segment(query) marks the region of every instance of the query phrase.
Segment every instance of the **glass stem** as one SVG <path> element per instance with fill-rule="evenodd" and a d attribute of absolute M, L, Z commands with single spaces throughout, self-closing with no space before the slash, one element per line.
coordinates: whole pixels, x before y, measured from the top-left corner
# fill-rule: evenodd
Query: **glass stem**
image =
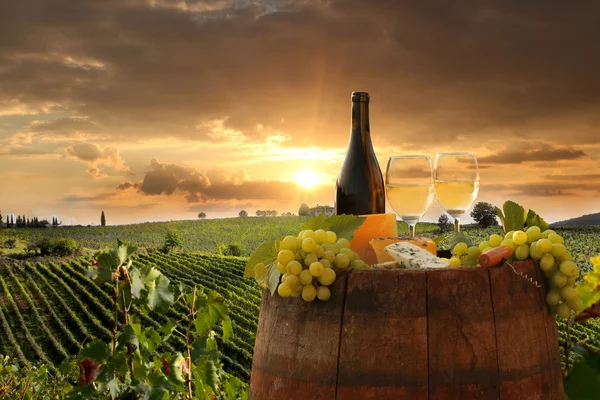
<path fill-rule="evenodd" d="M 455 217 L 454 222 L 454 232 L 457 233 L 460 231 L 460 219 L 459 217 Z"/>
<path fill-rule="evenodd" d="M 412 223 L 409 223 L 409 237 L 411 237 L 411 238 L 415 236 L 416 222 Z"/>

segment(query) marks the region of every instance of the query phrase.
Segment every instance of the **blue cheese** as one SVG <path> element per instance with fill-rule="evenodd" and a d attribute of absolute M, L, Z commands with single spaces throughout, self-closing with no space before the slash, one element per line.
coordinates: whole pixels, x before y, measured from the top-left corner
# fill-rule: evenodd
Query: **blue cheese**
<path fill-rule="evenodd" d="M 397 242 L 385 247 L 386 252 L 397 261 L 400 267 L 410 269 L 436 269 L 449 267 L 449 263 L 433 255 L 427 251 L 409 242 Z"/>

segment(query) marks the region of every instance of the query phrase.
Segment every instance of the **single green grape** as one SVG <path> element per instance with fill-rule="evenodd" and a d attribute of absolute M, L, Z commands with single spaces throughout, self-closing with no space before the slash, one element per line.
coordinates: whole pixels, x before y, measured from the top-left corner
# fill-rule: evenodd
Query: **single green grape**
<path fill-rule="evenodd" d="M 307 285 L 311 284 L 313 280 L 313 276 L 310 274 L 309 270 L 303 270 L 299 275 L 299 280 L 302 285 Z"/>
<path fill-rule="evenodd" d="M 339 245 L 340 249 L 343 248 L 350 248 L 350 242 L 345 238 L 339 238 L 336 243 Z"/>
<path fill-rule="evenodd" d="M 279 262 L 277 264 L 277 268 L 280 273 L 283 274 L 287 272 L 287 266 Z"/>
<path fill-rule="evenodd" d="M 305 256 L 304 261 L 304 265 L 308 267 L 309 266 L 314 262 L 318 261 L 318 258 L 316 254 L 312 253 L 309 253 Z"/>
<path fill-rule="evenodd" d="M 315 239 L 313 238 L 307 238 L 302 240 L 302 250 L 308 253 L 314 252 L 316 248 L 317 244 Z"/>
<path fill-rule="evenodd" d="M 481 254 L 481 250 L 476 246 L 472 246 L 467 249 L 466 258 L 470 260 L 477 260 L 478 258 Z"/>
<path fill-rule="evenodd" d="M 335 271 L 329 268 L 325 268 L 323 271 L 323 274 L 319 277 L 318 278 L 319 283 L 326 286 L 333 284 L 336 278 L 336 274 Z"/>
<path fill-rule="evenodd" d="M 358 259 L 354 259 L 356 260 L 351 261 L 349 265 L 349 268 L 365 268 L 369 266 L 364 262 L 365 261 Z"/>
<path fill-rule="evenodd" d="M 449 259 L 449 260 L 450 267 L 459 267 L 461 266 L 461 262 L 460 258 L 454 256 Z"/>
<path fill-rule="evenodd" d="M 325 251 L 322 258 L 327 259 L 332 264 L 335 259 L 335 255 L 332 251 L 326 250 L 328 251 Z"/>
<path fill-rule="evenodd" d="M 563 261 L 574 261 L 573 256 L 572 258 L 571 254 L 567 253 L 561 257 L 560 258 L 561 263 Z"/>
<path fill-rule="evenodd" d="M 575 299 L 578 295 L 577 291 L 574 287 L 566 286 L 560 289 L 560 294 L 563 299 L 567 301 L 569 301 Z"/>
<path fill-rule="evenodd" d="M 340 250 L 340 254 L 344 254 L 348 256 L 349 260 L 352 261 L 355 259 L 355 254 L 357 254 L 350 249 L 348 248 L 341 248 Z"/>
<path fill-rule="evenodd" d="M 299 241 L 300 242 L 302 241 L 304 232 L 306 231 L 304 230 L 303 230 L 299 232 L 297 236 L 297 238 Z"/>
<path fill-rule="evenodd" d="M 478 246 L 479 249 L 482 253 L 486 248 L 490 247 L 493 247 L 491 243 L 492 242 L 486 241 L 482 241 Z"/>
<path fill-rule="evenodd" d="M 290 296 L 292 293 L 292 289 L 289 285 L 284 282 L 279 285 L 277 290 L 278 294 L 282 297 L 290 297 Z"/>
<path fill-rule="evenodd" d="M 490 237 L 489 242 L 491 243 L 492 247 L 497 247 L 499 246 L 503 239 L 500 235 L 496 234 L 492 234 Z"/>
<path fill-rule="evenodd" d="M 515 231 L 510 231 L 505 235 L 504 239 L 510 239 L 512 240 L 513 235 Z"/>
<path fill-rule="evenodd" d="M 549 291 L 548 292 L 546 296 L 546 301 L 548 305 L 556 305 L 560 303 L 561 297 L 560 293 L 558 289 L 553 289 Z"/>
<path fill-rule="evenodd" d="M 536 243 L 536 247 L 539 252 L 543 253 L 547 253 L 551 251 L 552 249 L 552 243 L 549 239 L 541 238 L 543 239 L 539 239 Z"/>
<path fill-rule="evenodd" d="M 286 269 L 287 273 L 291 274 L 295 276 L 299 275 L 301 272 L 303 268 L 299 261 L 295 261 L 297 260 L 292 260 L 287 264 Z"/>
<path fill-rule="evenodd" d="M 530 257 L 535 260 L 540 260 L 543 255 L 537 248 L 536 243 L 537 245 L 537 241 L 535 241 L 531 243 L 529 251 L 530 253 Z"/>
<path fill-rule="evenodd" d="M 562 303 L 557 306 L 556 314 L 559 317 L 563 319 L 567 319 L 569 318 L 571 314 L 571 310 L 568 304 L 566 303 Z"/>
<path fill-rule="evenodd" d="M 314 231 L 309 229 L 310 230 L 304 230 L 301 238 L 303 242 L 304 240 L 305 239 L 310 238 L 315 239 L 316 237 L 315 233 Z"/>
<path fill-rule="evenodd" d="M 579 274 L 579 270 L 576 266 L 572 261 L 564 261 L 560 263 L 559 268 L 560 270 L 565 276 L 570 277 L 574 277 L 578 275 Z"/>
<path fill-rule="evenodd" d="M 349 257 L 346 254 L 340 253 L 335 256 L 334 265 L 339 268 L 342 269 L 347 268 L 349 265 L 350 261 Z"/>
<path fill-rule="evenodd" d="M 526 244 L 520 244 L 516 249 L 514 255 L 516 259 L 521 261 L 527 259 L 529 256 L 529 246 Z"/>
<path fill-rule="evenodd" d="M 299 280 L 298 276 L 294 275 L 288 275 L 286 279 L 284 283 L 285 283 L 292 288 L 297 284 L 299 284 Z"/>
<path fill-rule="evenodd" d="M 319 262 L 327 269 L 332 267 L 332 264 L 328 259 L 322 258 L 317 261 Z"/>
<path fill-rule="evenodd" d="M 553 234 L 548 235 L 547 239 L 551 241 L 553 243 L 559 243 L 564 244 L 564 239 L 559 235 L 555 233 L 551 233 Z"/>
<path fill-rule="evenodd" d="M 294 236 L 285 236 L 283 240 L 281 241 L 280 245 L 280 249 L 285 250 L 289 250 L 293 252 L 297 251 L 300 247 L 298 238 Z"/>
<path fill-rule="evenodd" d="M 541 270 L 546 272 L 552 270 L 555 265 L 555 260 L 554 258 L 551 254 L 547 253 L 542 255 L 542 256 L 539 260 L 539 265 Z"/>
<path fill-rule="evenodd" d="M 577 297 L 575 298 L 567 301 L 568 306 L 573 310 L 576 312 L 580 312 L 584 310 L 585 307 L 582 301 L 579 297 Z"/>
<path fill-rule="evenodd" d="M 454 255 L 459 257 L 467 253 L 468 249 L 468 245 L 465 243 L 457 243 L 454 247 L 452 252 Z"/>
<path fill-rule="evenodd" d="M 315 286 L 311 284 L 305 286 L 302 290 L 302 294 L 301 294 L 304 301 L 309 302 L 313 301 L 316 298 L 317 294 L 317 290 Z"/>
<path fill-rule="evenodd" d="M 298 261 L 302 262 L 303 260 L 302 250 L 301 250 L 294 252 L 295 256 L 295 259 Z"/>
<path fill-rule="evenodd" d="M 528 236 L 525 232 L 521 230 L 518 230 L 513 233 L 512 239 L 513 241 L 517 246 L 525 244 L 527 241 Z"/>
<path fill-rule="evenodd" d="M 512 239 L 504 239 L 500 244 L 500 246 L 504 246 L 512 248 L 513 251 L 515 251 L 517 247 Z"/>
<path fill-rule="evenodd" d="M 327 242 L 327 233 L 326 231 L 322 229 L 319 229 L 314 232 L 315 234 L 315 238 L 318 244 L 322 244 Z"/>
<path fill-rule="evenodd" d="M 568 277 L 567 280 L 567 286 L 575 286 L 577 282 L 577 276 L 573 276 L 575 277 Z"/>
<path fill-rule="evenodd" d="M 547 279 L 551 279 L 554 274 L 559 271 L 558 266 L 559 265 L 554 264 L 551 269 L 547 271 L 543 271 L 545 276 Z"/>
<path fill-rule="evenodd" d="M 567 252 L 566 247 L 561 243 L 553 243 L 551 253 L 555 258 L 559 258 L 564 256 Z"/>
<path fill-rule="evenodd" d="M 314 253 L 320 258 L 324 256 L 325 251 L 321 245 L 317 245 L 315 248 Z"/>
<path fill-rule="evenodd" d="M 310 264 L 309 271 L 312 276 L 317 277 L 321 276 L 323 272 L 324 268 L 322 264 L 319 262 L 314 262 Z"/>
<path fill-rule="evenodd" d="M 317 290 L 317 298 L 322 301 L 326 301 L 330 299 L 331 295 L 331 292 L 329 288 L 325 286 L 319 286 L 319 288 Z"/>
<path fill-rule="evenodd" d="M 541 237 L 541 231 L 539 227 L 537 226 L 531 226 L 526 230 L 527 238 L 527 243 L 530 244 L 540 239 Z"/>
<path fill-rule="evenodd" d="M 277 261 L 281 263 L 282 264 L 286 265 L 291 261 L 295 259 L 295 254 L 290 250 L 280 250 L 277 257 Z"/>
<path fill-rule="evenodd" d="M 556 271 L 558 272 L 555 272 L 551 279 L 551 284 L 552 282 L 553 287 L 560 288 L 564 287 L 566 284 L 567 280 L 567 276 L 560 272 L 561 271 Z"/>
<path fill-rule="evenodd" d="M 549 229 L 542 232 L 541 237 L 544 238 L 548 238 L 549 235 L 555 233 L 555 231 Z"/>
<path fill-rule="evenodd" d="M 331 231 L 328 231 L 326 232 L 327 236 L 327 241 L 325 241 L 329 244 L 333 244 L 336 243 L 337 239 L 337 236 L 335 232 Z"/>

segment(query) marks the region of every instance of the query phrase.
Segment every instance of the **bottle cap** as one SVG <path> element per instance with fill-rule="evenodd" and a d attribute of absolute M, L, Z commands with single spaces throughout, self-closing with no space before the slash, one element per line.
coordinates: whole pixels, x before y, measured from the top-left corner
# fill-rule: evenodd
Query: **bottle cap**
<path fill-rule="evenodd" d="M 352 102 L 369 102 L 370 98 L 368 93 L 366 92 L 352 92 Z"/>

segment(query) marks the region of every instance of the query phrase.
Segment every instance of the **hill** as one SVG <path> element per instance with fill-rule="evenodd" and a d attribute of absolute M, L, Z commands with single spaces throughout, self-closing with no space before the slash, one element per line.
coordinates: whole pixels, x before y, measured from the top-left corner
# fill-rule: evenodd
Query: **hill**
<path fill-rule="evenodd" d="M 596 213 L 592 214 L 584 215 L 579 217 L 557 222 L 550 224 L 550 227 L 573 226 L 587 226 L 600 225 L 600 213 Z"/>

